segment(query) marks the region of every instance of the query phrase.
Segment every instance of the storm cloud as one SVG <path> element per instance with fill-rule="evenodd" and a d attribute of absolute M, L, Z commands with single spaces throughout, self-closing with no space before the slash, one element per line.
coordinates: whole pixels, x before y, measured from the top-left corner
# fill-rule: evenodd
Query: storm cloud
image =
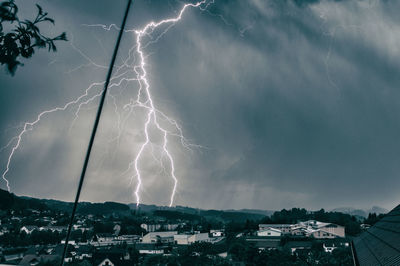
<path fill-rule="evenodd" d="M 398 1 L 281 1 L 277 0 L 217 1 L 206 10 L 188 9 L 181 21 L 174 26 L 157 42 L 146 47 L 149 78 L 154 99 L 161 110 L 178 121 L 190 142 L 203 146 L 190 151 L 180 146 L 179 139 L 172 139 L 171 148 L 174 153 L 179 184 L 175 204 L 206 208 L 248 208 L 277 209 L 286 207 L 331 208 L 340 206 L 367 207 L 378 204 L 389 209 L 399 203 L 400 111 L 400 20 L 395 11 L 400 9 Z M 120 23 L 125 1 L 60 1 L 37 1 L 56 19 L 56 27 L 48 29 L 51 34 L 66 31 L 70 41 L 59 45 L 56 55 L 41 50 L 11 77 L 4 72 L 0 74 L 1 94 L 1 143 L 5 145 L 20 129 L 21 122 L 33 120 L 41 111 L 62 105 L 80 95 L 94 82 L 103 82 L 115 39 L 118 31 L 86 25 Z M 15 154 L 8 177 L 13 191 L 18 194 L 72 200 L 94 116 L 97 100 L 83 109 L 74 122 L 74 109 L 48 115 L 23 138 L 21 148 Z M 109 98 L 105 111 L 82 196 L 82 200 L 101 201 L 110 200 L 128 202 L 134 201 L 129 175 L 123 174 L 143 140 L 139 113 L 126 123 L 119 141 L 110 141 L 117 132 L 114 105 Z M 171 178 L 160 170 L 149 153 L 143 161 L 144 176 L 143 203 L 167 204 L 172 186 Z M 142 28 L 148 21 L 174 16 L 183 3 L 179 1 L 144 1 L 134 1 L 127 28 Z M 128 32 L 124 35 L 119 62 L 125 57 L 134 43 L 134 33 Z M 34 15 L 34 1 L 20 1 L 22 16 Z M 0 152 L 1 166 L 5 167 L 10 149 L 6 148 Z M 135 93 L 135 84 L 128 84 L 125 93 Z M 100 85 L 92 93 L 102 90 Z"/>

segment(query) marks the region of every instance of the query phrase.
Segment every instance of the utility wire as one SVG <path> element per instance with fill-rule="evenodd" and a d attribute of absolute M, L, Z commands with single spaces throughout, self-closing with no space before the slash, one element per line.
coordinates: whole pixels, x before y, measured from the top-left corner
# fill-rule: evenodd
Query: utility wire
<path fill-rule="evenodd" d="M 105 85 L 101 97 L 95 120 L 88 147 L 82 170 L 72 211 L 70 222 L 68 228 L 62 257 L 60 265 L 63 266 L 68 247 L 68 244 L 78 203 L 81 191 L 91 152 L 94 141 L 99 123 L 103 107 L 112 73 L 114 65 L 125 26 L 132 0 L 128 0 L 128 4 L 127 5 L 122 23 L 117 40 L 107 75 Z"/>

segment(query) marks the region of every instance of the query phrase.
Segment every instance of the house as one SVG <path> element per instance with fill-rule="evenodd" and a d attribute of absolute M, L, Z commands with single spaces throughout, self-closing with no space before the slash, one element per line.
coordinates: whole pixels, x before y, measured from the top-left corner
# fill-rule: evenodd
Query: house
<path fill-rule="evenodd" d="M 262 231 L 270 228 L 277 229 L 281 231 L 281 234 L 291 234 L 292 228 L 293 228 L 296 226 L 292 224 L 259 224 L 259 231 Z"/>
<path fill-rule="evenodd" d="M 282 231 L 278 229 L 274 228 L 265 228 L 265 229 L 257 231 L 257 236 L 268 237 L 280 237 L 282 235 Z"/>
<path fill-rule="evenodd" d="M 224 230 L 222 229 L 220 230 L 210 230 L 210 233 L 212 237 L 222 237 L 224 234 Z"/>
<path fill-rule="evenodd" d="M 136 251 L 137 249 L 140 254 L 155 254 L 159 255 L 164 254 L 165 250 L 167 247 L 158 245 L 159 244 L 153 243 L 138 243 L 135 245 Z"/>
<path fill-rule="evenodd" d="M 95 235 L 97 236 L 97 241 L 100 242 L 109 242 L 114 240 L 115 236 L 111 234 L 103 233 L 105 234 L 99 234 Z"/>
<path fill-rule="evenodd" d="M 304 222 L 300 222 L 296 224 L 260 224 L 258 234 L 268 236 L 268 233 L 273 234 L 272 229 L 281 231 L 281 235 L 288 235 L 288 234 L 296 236 L 312 237 L 320 239 L 327 238 L 325 239 L 340 238 L 345 238 L 345 230 L 344 226 L 337 225 L 332 223 L 327 223 L 321 222 L 314 220 L 309 220 Z"/>
<path fill-rule="evenodd" d="M 121 243 L 125 243 L 124 242 L 129 245 L 131 245 L 137 242 L 139 242 L 140 236 L 138 235 L 121 235 L 115 238 L 115 239 L 121 242 Z"/>
<path fill-rule="evenodd" d="M 309 237 L 313 237 L 317 239 L 329 239 L 340 238 L 341 236 L 335 234 L 327 231 L 323 229 L 318 229 L 316 230 L 310 230 L 309 234 L 308 235 Z"/>
<path fill-rule="evenodd" d="M 333 253 L 331 252 L 338 247 L 333 243 L 331 244 L 326 243 L 323 243 L 323 247 L 325 252 Z"/>
<path fill-rule="evenodd" d="M 301 222 L 297 225 L 303 226 L 301 227 L 313 230 L 321 230 L 324 232 L 326 232 L 330 234 L 326 234 L 327 238 L 331 238 L 340 237 L 344 238 L 345 236 L 345 230 L 344 226 L 337 225 L 332 223 L 327 223 L 321 222 L 314 220 L 308 220 L 310 221 Z"/>
<path fill-rule="evenodd" d="M 57 232 L 61 233 L 62 232 L 67 230 L 67 227 L 65 226 L 44 226 L 39 228 L 40 231 L 51 231 L 52 233 Z"/>
<path fill-rule="evenodd" d="M 174 241 L 174 235 L 178 234 L 177 233 L 177 231 L 166 231 L 162 232 L 151 232 L 142 237 L 142 243 L 173 243 Z"/>
<path fill-rule="evenodd" d="M 110 259 L 106 258 L 97 265 L 99 266 L 115 266 L 115 265 Z"/>
<path fill-rule="evenodd" d="M 43 255 L 39 256 L 30 254 L 31 255 L 25 255 L 18 265 L 29 266 L 37 265 L 41 263 L 49 263 L 54 264 L 56 265 L 60 263 L 61 257 L 56 255 Z"/>
<path fill-rule="evenodd" d="M 93 254 L 92 261 L 91 265 L 102 266 L 119 266 L 132 265 L 129 254 L 123 250 L 121 249 L 114 248 L 110 249 L 102 249 L 97 251 Z"/>
<path fill-rule="evenodd" d="M 21 227 L 20 232 L 20 233 L 25 232 L 26 234 L 30 234 L 35 230 L 39 230 L 39 227 L 34 225 L 28 225 Z"/>

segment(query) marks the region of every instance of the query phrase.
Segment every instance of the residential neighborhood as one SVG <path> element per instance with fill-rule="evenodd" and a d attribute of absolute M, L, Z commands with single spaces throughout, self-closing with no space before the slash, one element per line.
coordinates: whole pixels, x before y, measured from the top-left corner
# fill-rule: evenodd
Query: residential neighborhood
<path fill-rule="evenodd" d="M 145 265 L 176 263 L 187 266 L 196 261 L 201 265 L 235 265 L 239 263 L 246 263 L 250 265 L 258 265 L 256 261 L 278 260 L 295 262 L 301 265 L 312 262 L 323 265 L 323 261 L 336 261 L 338 265 L 352 265 L 351 240 L 379 220 L 381 216 L 371 215 L 367 218 L 356 217 L 338 212 L 312 211 L 296 208 L 289 210 L 276 211 L 269 215 L 258 214 L 250 212 L 241 212 L 209 210 L 202 210 L 186 207 L 165 208 L 155 206 L 144 210 L 119 203 L 107 202 L 105 203 L 83 203 L 78 210 L 73 225 L 64 262 L 65 265 Z M 68 209 L 69 203 L 23 199 L 3 192 L 4 201 L 11 204 L 0 204 L 0 265 L 57 265 L 61 259 L 65 244 L 65 238 L 70 216 Z"/>

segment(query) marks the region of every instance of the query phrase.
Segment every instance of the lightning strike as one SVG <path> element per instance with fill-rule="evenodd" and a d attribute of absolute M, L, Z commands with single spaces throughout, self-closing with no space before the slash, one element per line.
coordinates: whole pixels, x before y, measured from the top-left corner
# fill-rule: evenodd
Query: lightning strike
<path fill-rule="evenodd" d="M 167 173 L 167 169 L 163 162 L 163 157 L 168 163 L 168 175 L 172 178 L 173 184 L 169 200 L 169 206 L 173 205 L 178 183 L 178 179 L 175 172 L 175 165 L 174 158 L 169 148 L 169 137 L 178 138 L 183 147 L 190 150 L 194 147 L 198 148 L 202 146 L 192 144 L 184 137 L 182 129 L 176 120 L 169 117 L 155 106 L 150 90 L 150 83 L 147 78 L 146 63 L 146 56 L 144 50 L 150 45 L 159 41 L 168 30 L 181 20 L 184 13 L 189 7 L 198 8 L 203 11 L 207 11 L 208 6 L 214 3 L 214 0 L 203 0 L 196 3 L 187 3 L 177 12 L 177 16 L 156 22 L 152 21 L 147 24 L 141 29 L 129 29 L 124 31 L 135 34 L 136 43 L 129 49 L 127 57 L 123 61 L 121 65 L 117 66 L 115 72 L 112 77 L 107 96 L 111 97 L 114 108 L 114 113 L 117 118 L 117 134 L 110 139 L 109 144 L 118 141 L 118 143 L 129 117 L 133 114 L 134 109 L 140 108 L 146 111 L 146 119 L 143 125 L 142 130 L 145 138 L 139 149 L 127 168 L 121 176 L 133 171 L 133 174 L 130 179 L 130 183 L 136 182 L 136 186 L 134 190 L 137 205 L 140 205 L 140 192 L 143 182 L 143 175 L 140 169 L 140 162 L 147 147 L 150 146 L 153 159 L 162 167 L 161 172 Z M 2 174 L 2 178 L 6 184 L 8 191 L 11 191 L 10 185 L 7 175 L 10 171 L 12 160 L 15 154 L 20 147 L 24 135 L 35 128 L 40 122 L 42 118 L 55 112 L 62 111 L 69 109 L 75 109 L 73 113 L 74 117 L 71 124 L 70 132 L 83 107 L 88 105 L 100 96 L 102 92 L 100 86 L 104 85 L 104 82 L 94 82 L 80 96 L 62 106 L 57 107 L 39 113 L 33 121 L 24 123 L 21 131 L 15 136 L 3 147 L 0 150 L 1 151 L 11 146 L 11 151 L 9 154 L 4 172 Z M 138 88 L 135 98 L 130 98 L 129 103 L 123 105 L 120 113 L 116 100 L 116 96 L 110 92 L 115 88 L 120 88 L 124 83 L 124 87 L 119 91 L 119 95 L 128 88 L 129 82 L 137 82 Z M 162 145 L 158 146 L 161 152 L 159 160 L 154 153 L 154 147 L 149 134 L 151 125 L 162 135 Z M 85 59 L 88 63 L 77 67 L 67 72 L 68 74 L 78 70 L 83 67 L 92 66 L 99 68 L 106 68 L 96 63 L 71 41 L 71 47 Z M 118 26 L 113 24 L 109 25 L 97 24 L 89 25 L 85 24 L 86 27 L 99 27 L 106 31 L 119 30 Z M 151 37 L 155 30 L 165 26 L 157 36 L 149 41 L 145 42 L 143 37 Z M 162 125 L 159 121 L 163 121 L 169 124 L 173 130 L 169 130 Z"/>

